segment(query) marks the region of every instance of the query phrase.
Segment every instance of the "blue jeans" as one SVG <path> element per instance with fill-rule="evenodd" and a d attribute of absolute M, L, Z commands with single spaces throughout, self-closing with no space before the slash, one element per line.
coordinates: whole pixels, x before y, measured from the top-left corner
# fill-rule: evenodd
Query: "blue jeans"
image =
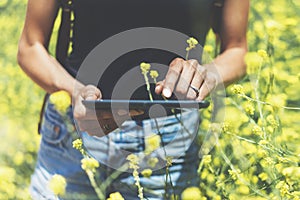
<path fill-rule="evenodd" d="M 113 173 L 126 162 L 126 156 L 131 153 L 139 155 L 144 153 L 147 143 L 145 140 L 147 134 L 160 132 L 162 145 L 166 148 L 160 148 L 145 157 L 157 157 L 160 164 L 153 168 L 153 174 L 148 178 L 141 176 L 140 179 L 141 184 L 144 189 L 144 197 L 148 199 L 165 199 L 165 188 L 169 196 L 172 194 L 180 195 L 185 188 L 199 185 L 197 170 L 199 160 L 198 155 L 199 147 L 196 142 L 197 130 L 199 123 L 199 118 L 197 110 L 185 112 L 175 117 L 174 115 L 160 118 L 157 118 L 157 123 L 152 119 L 144 120 L 139 122 L 133 121 L 125 121 L 120 128 L 114 131 L 107 136 L 99 138 L 91 137 L 85 133 L 81 133 L 84 143 L 88 151 L 99 161 L 100 166 L 97 170 L 96 177 L 97 181 L 100 185 Z M 73 124 L 65 120 L 68 117 L 72 118 L 71 108 L 68 112 L 66 116 L 62 116 L 57 112 L 52 104 L 48 102 L 44 113 L 41 131 L 42 137 L 35 170 L 31 178 L 30 191 L 33 199 L 57 199 L 48 186 L 48 182 L 54 174 L 59 174 L 65 177 L 67 181 L 66 194 L 65 199 L 98 199 L 85 172 L 81 168 L 81 159 L 83 158 L 80 152 L 72 147 L 72 142 L 75 138 L 73 134 L 69 132 L 67 127 Z M 108 195 L 113 192 L 120 192 L 125 199 L 138 199 L 137 190 L 132 173 L 124 171 L 110 183 L 105 192 Z M 169 172 L 173 185 L 172 187 L 169 183 L 165 187 L 165 159 L 166 155 L 173 158 L 172 164 L 169 168 Z M 143 160 L 140 164 L 141 168 L 149 168 Z"/>

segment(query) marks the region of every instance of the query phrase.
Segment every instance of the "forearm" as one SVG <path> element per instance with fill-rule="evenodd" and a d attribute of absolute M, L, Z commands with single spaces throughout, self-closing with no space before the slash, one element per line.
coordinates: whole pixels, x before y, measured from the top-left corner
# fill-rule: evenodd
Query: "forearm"
<path fill-rule="evenodd" d="M 217 84 L 219 85 L 221 84 L 225 86 L 225 87 L 234 82 L 238 80 L 244 76 L 246 72 L 246 65 L 244 61 L 244 57 L 247 51 L 247 47 L 234 47 L 226 50 L 215 59 L 212 64 L 210 64 L 206 66 L 208 70 L 216 74 L 217 76 Z"/>
<path fill-rule="evenodd" d="M 35 82 L 48 93 L 52 93 L 56 91 L 63 90 L 67 91 L 68 93 L 73 94 L 75 85 L 75 83 L 77 88 L 83 86 L 73 78 L 54 58 L 50 56 L 44 46 L 38 43 L 30 45 L 25 43 L 21 41 L 19 46 L 18 59 L 19 64 L 26 74 Z"/>

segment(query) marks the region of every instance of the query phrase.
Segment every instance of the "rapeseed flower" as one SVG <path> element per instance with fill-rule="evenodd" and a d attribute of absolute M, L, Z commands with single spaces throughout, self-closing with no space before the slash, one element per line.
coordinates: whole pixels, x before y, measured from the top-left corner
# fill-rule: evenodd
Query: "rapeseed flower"
<path fill-rule="evenodd" d="M 214 49 L 212 45 L 205 45 L 203 49 L 204 49 L 204 52 L 210 53 L 209 54 L 213 52 Z"/>
<path fill-rule="evenodd" d="M 150 74 L 151 78 L 155 79 L 159 76 L 158 71 L 154 70 L 150 70 Z"/>
<path fill-rule="evenodd" d="M 161 140 L 159 135 L 155 134 L 152 135 L 145 138 L 145 144 L 146 148 L 145 149 L 145 153 L 148 154 L 154 151 L 160 147 L 160 142 Z"/>
<path fill-rule="evenodd" d="M 137 186 L 138 192 L 138 196 L 141 200 L 144 199 L 143 192 L 143 188 L 140 183 L 139 173 L 138 171 L 139 167 L 138 163 L 139 165 L 139 160 L 138 156 L 134 154 L 131 154 L 127 156 L 127 160 L 129 161 L 129 168 L 134 170 L 133 171 L 132 174 L 135 181 L 135 185 Z"/>
<path fill-rule="evenodd" d="M 150 169 L 144 169 L 141 173 L 144 177 L 149 178 L 152 174 L 152 170 Z"/>
<path fill-rule="evenodd" d="M 195 48 L 198 43 L 198 42 L 195 38 L 191 37 L 188 39 L 187 38 L 187 42 L 189 46 L 186 48 L 186 51 L 190 51 L 191 49 Z"/>
<path fill-rule="evenodd" d="M 234 94 L 243 95 L 244 95 L 244 93 L 243 86 L 239 84 L 236 84 L 232 86 L 231 90 Z"/>
<path fill-rule="evenodd" d="M 187 188 L 182 192 L 181 197 L 182 200 L 202 200 L 203 196 L 202 198 L 202 194 L 199 188 L 197 187 L 190 187 L 188 188 Z"/>
<path fill-rule="evenodd" d="M 264 172 L 260 173 L 258 176 L 262 181 L 266 181 L 268 178 L 268 174 Z"/>
<path fill-rule="evenodd" d="M 245 106 L 245 112 L 249 115 L 254 115 L 255 109 L 252 103 L 251 102 L 247 102 Z"/>
<path fill-rule="evenodd" d="M 99 162 L 93 158 L 87 157 L 85 159 L 84 157 L 81 161 L 81 168 L 86 171 L 90 171 L 94 173 L 99 166 Z"/>
<path fill-rule="evenodd" d="M 148 159 L 147 163 L 150 167 L 154 168 L 159 161 L 158 158 L 154 157 L 152 157 Z"/>
<path fill-rule="evenodd" d="M 63 176 L 56 174 L 54 175 L 53 175 L 49 182 L 49 187 L 55 195 L 64 195 L 65 193 L 65 189 L 67 185 L 66 179 Z"/>
<path fill-rule="evenodd" d="M 71 104 L 71 98 L 69 94 L 65 91 L 57 91 L 59 92 L 52 93 L 49 98 L 50 102 L 55 105 L 54 106 L 59 113 L 64 114 L 68 111 L 67 110 Z"/>
<path fill-rule="evenodd" d="M 204 155 L 202 159 L 203 160 L 203 164 L 207 165 L 207 164 L 211 163 L 212 160 L 211 155 Z"/>
<path fill-rule="evenodd" d="M 124 200 L 123 196 L 118 192 L 113 192 L 115 193 L 112 193 L 108 196 L 110 197 L 106 199 L 108 200 Z"/>
<path fill-rule="evenodd" d="M 148 63 L 143 62 L 140 64 L 140 68 L 142 72 L 142 74 L 147 74 L 149 72 L 151 65 Z"/>
<path fill-rule="evenodd" d="M 252 133 L 259 136 L 262 136 L 263 132 L 261 127 L 257 125 L 255 125 L 252 129 Z"/>

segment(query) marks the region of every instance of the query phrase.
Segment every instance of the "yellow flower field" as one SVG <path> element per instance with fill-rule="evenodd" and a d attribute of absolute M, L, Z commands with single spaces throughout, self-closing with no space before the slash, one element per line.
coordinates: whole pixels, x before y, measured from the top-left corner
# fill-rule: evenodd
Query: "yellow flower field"
<path fill-rule="evenodd" d="M 198 170 L 201 181 L 199 187 L 187 188 L 180 197 L 184 199 L 291 199 L 300 200 L 300 53 L 300 0 L 294 0 L 251 0 L 251 8 L 248 33 L 249 53 L 246 58 L 248 75 L 234 85 L 227 88 L 227 95 L 224 101 L 226 106 L 218 111 L 215 118 L 220 118 L 221 123 L 211 123 L 210 119 L 212 108 L 201 111 L 203 118 L 200 132 L 212 131 L 210 140 L 215 142 L 215 147 L 210 151 L 203 150 L 204 154 Z M 26 9 L 26 0 L 5 0 L 0 2 L 0 28 L 1 32 L 0 43 L 0 93 L 2 97 L 0 101 L 0 138 L 0 199 L 30 199 L 28 189 L 30 176 L 33 171 L 40 138 L 37 132 L 37 125 L 44 92 L 25 75 L 18 66 L 16 60 L 18 39 L 22 28 Z M 213 57 L 214 53 L 215 40 L 214 35 L 210 32 L 204 49 Z M 82 162 L 83 166 L 91 171 L 99 165 L 97 163 Z M 110 199 L 118 199 L 122 198 L 118 192 L 110 195 Z M 50 51 L 54 53 L 55 38 L 51 39 Z M 139 176 L 151 176 L 152 171 L 143 171 Z M 56 177 L 58 182 L 65 187 L 64 177 Z M 53 185 L 58 194 L 63 193 L 60 189 Z M 200 134 L 199 141 L 203 140 L 203 134 Z M 157 77 L 156 72 L 150 72 L 153 76 Z M 66 106 L 62 105 L 61 109 L 65 110 Z M 139 174 L 135 174 L 137 182 Z M 55 102 L 60 98 L 53 98 Z"/>

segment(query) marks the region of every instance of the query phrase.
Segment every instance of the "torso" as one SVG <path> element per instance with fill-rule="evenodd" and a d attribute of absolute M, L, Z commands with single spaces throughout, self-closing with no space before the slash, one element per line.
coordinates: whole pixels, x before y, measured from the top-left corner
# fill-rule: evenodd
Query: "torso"
<path fill-rule="evenodd" d="M 70 66 L 75 70 L 79 68 L 83 60 L 92 49 L 100 43 L 111 36 L 130 29 L 144 27 L 160 27 L 175 30 L 198 39 L 199 43 L 203 45 L 209 26 L 210 16 L 213 0 L 73 0 L 75 17 L 75 21 L 73 31 L 73 51 L 68 61 Z M 163 57 L 161 51 L 152 50 L 148 50 L 140 51 L 127 57 L 123 56 L 123 60 L 114 62 L 116 66 L 110 66 L 110 72 L 104 77 L 110 77 L 105 80 L 101 80 L 99 85 L 106 85 L 104 94 L 108 99 L 110 96 L 110 91 L 114 84 L 123 73 L 127 71 L 133 66 L 138 65 L 141 61 L 156 62 L 168 65 L 170 61 L 178 55 L 167 53 Z"/>

